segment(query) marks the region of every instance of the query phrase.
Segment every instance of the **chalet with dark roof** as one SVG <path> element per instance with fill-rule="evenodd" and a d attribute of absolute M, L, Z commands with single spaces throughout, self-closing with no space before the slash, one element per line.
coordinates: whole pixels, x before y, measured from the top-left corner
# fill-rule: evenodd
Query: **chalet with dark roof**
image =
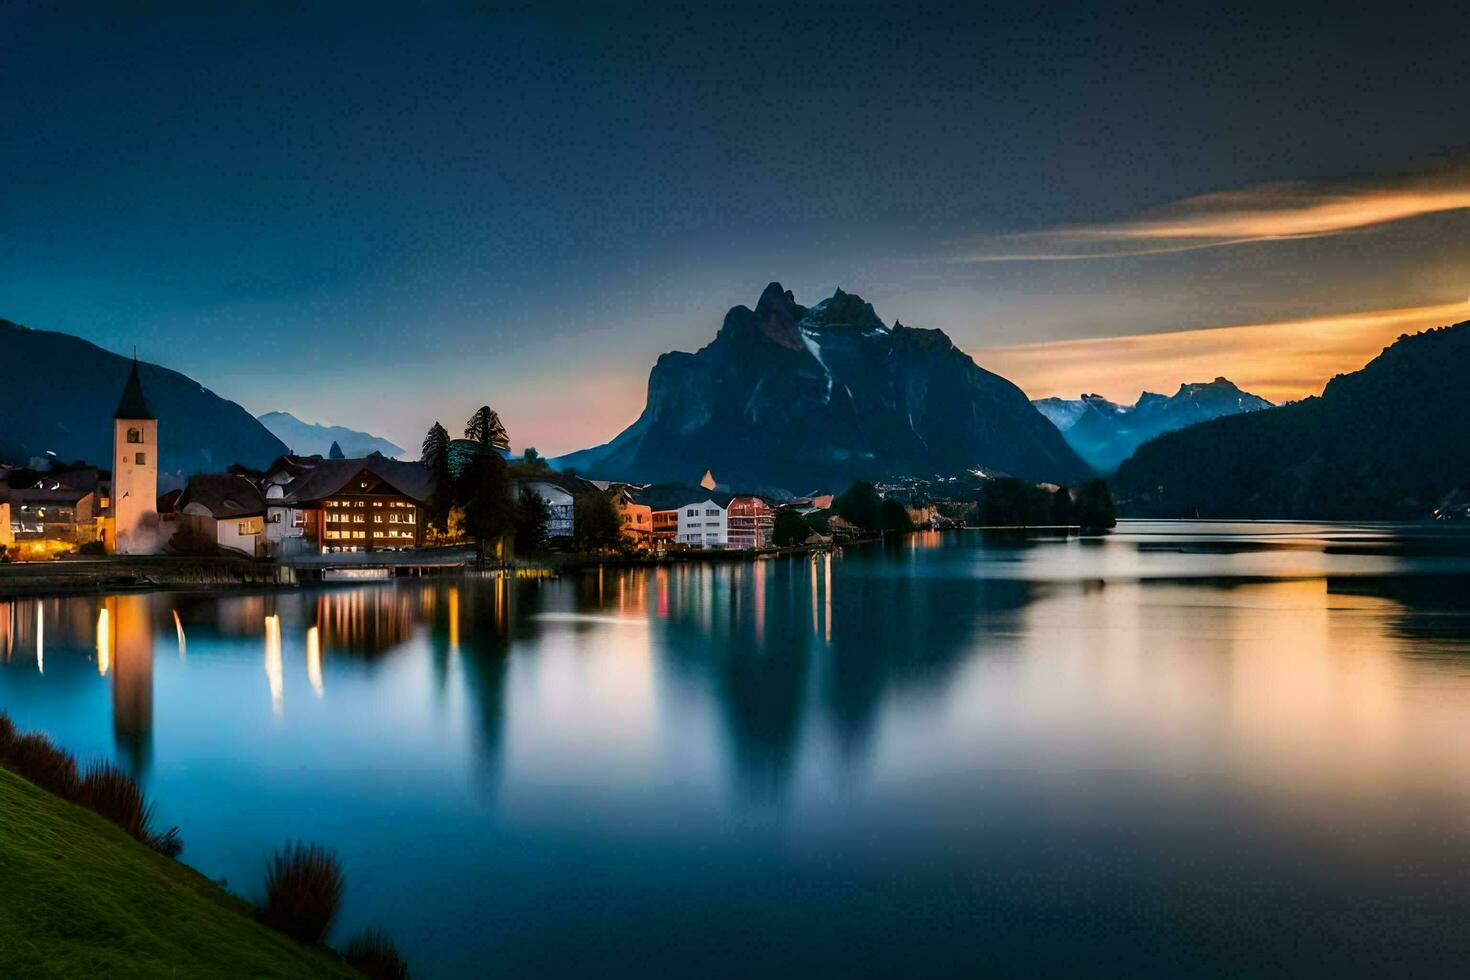
<path fill-rule="evenodd" d="M 347 552 L 421 547 L 424 530 L 424 507 L 433 492 L 430 472 L 421 463 L 398 461 L 374 454 L 364 458 L 319 460 L 280 489 L 280 507 L 292 514 L 293 523 L 299 520 L 302 536 L 322 552 Z"/>

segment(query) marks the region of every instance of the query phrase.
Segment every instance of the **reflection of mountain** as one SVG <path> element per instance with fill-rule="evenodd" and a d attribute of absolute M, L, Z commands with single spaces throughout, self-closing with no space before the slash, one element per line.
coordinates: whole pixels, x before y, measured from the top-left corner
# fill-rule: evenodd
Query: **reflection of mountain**
<path fill-rule="evenodd" d="M 940 690 L 961 658 L 971 652 L 976 636 L 995 625 L 983 621 L 995 615 L 1010 616 L 1033 601 L 1035 585 L 1023 581 L 977 578 L 960 571 L 953 576 L 893 576 L 877 547 L 848 553 L 834 577 L 832 623 L 832 661 L 822 696 L 846 753 L 857 757 L 866 753 L 885 699 L 901 691 Z"/>

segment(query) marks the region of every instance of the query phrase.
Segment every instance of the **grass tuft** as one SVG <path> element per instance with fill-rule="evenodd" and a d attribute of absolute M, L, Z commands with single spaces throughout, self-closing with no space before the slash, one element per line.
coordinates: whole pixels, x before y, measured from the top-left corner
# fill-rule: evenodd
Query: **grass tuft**
<path fill-rule="evenodd" d="M 3 762 L 12 770 L 36 785 L 66 800 L 73 802 L 78 800 L 80 782 L 75 758 L 68 752 L 56 746 L 47 736 L 36 732 L 13 736 L 3 748 Z"/>
<path fill-rule="evenodd" d="M 366 928 L 351 939 L 343 950 L 343 957 L 347 963 L 371 980 L 409 980 L 410 975 L 406 961 L 402 957 L 387 934 L 376 928 Z"/>
<path fill-rule="evenodd" d="M 176 857 L 183 848 L 177 826 L 162 834 L 155 833 L 151 828 L 152 807 L 131 775 L 111 762 L 98 760 L 88 764 L 80 780 L 78 802 L 117 825 L 134 838 L 169 857 Z"/>
<path fill-rule="evenodd" d="M 289 842 L 273 856 L 267 866 L 265 902 L 259 913 L 263 923 L 303 943 L 316 944 L 321 942 L 335 917 L 344 888 L 344 877 L 340 862 L 333 851 L 316 844 Z"/>

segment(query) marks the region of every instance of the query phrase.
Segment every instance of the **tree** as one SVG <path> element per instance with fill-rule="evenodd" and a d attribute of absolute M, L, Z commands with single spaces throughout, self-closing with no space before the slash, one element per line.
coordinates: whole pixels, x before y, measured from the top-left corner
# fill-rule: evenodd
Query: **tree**
<path fill-rule="evenodd" d="M 896 499 L 888 498 L 883 500 L 880 508 L 879 527 L 883 531 L 907 532 L 913 530 L 913 524 L 906 507 Z"/>
<path fill-rule="evenodd" d="M 523 458 L 526 463 L 534 463 L 541 460 L 540 453 L 533 447 L 527 447 L 523 453 Z"/>
<path fill-rule="evenodd" d="M 449 511 L 453 503 L 454 490 L 448 457 L 450 439 L 447 431 L 437 420 L 427 432 L 421 447 L 421 462 L 429 472 L 432 486 L 431 495 L 426 507 L 426 516 L 428 523 L 442 534 L 447 531 Z"/>
<path fill-rule="evenodd" d="M 622 520 L 612 496 L 594 489 L 574 495 L 574 539 L 577 549 L 591 554 L 615 548 L 622 542 Z"/>
<path fill-rule="evenodd" d="M 839 516 L 860 528 L 872 531 L 882 528 L 880 511 L 882 500 L 872 483 L 864 481 L 855 481 L 847 490 L 833 501 L 832 510 Z"/>
<path fill-rule="evenodd" d="M 544 550 L 547 542 L 547 529 L 551 514 L 546 501 L 528 487 L 523 487 L 516 502 L 514 517 L 514 525 L 515 545 L 517 554 L 535 554 Z"/>
<path fill-rule="evenodd" d="M 1114 507 L 1108 484 L 1103 479 L 1094 479 L 1081 484 L 1073 493 L 1073 506 L 1076 522 L 1085 530 L 1109 529 L 1116 526 Z"/>
<path fill-rule="evenodd" d="M 330 459 L 345 459 L 345 454 L 337 442 L 333 441 L 330 447 L 328 455 Z"/>
<path fill-rule="evenodd" d="M 514 530 L 513 509 L 505 462 L 497 453 L 481 453 L 466 467 L 458 482 L 457 495 L 464 512 L 464 531 L 476 541 L 478 558 L 483 561 L 487 552 L 486 543 L 499 540 Z"/>
<path fill-rule="evenodd" d="M 773 543 L 778 547 L 789 547 L 804 543 L 811 534 L 811 529 L 800 513 L 790 507 L 780 509 L 776 512 L 773 529 Z"/>
<path fill-rule="evenodd" d="M 466 424 L 465 437 L 478 443 L 484 448 L 508 451 L 510 446 L 507 432 L 497 413 L 487 405 L 479 408 Z"/>

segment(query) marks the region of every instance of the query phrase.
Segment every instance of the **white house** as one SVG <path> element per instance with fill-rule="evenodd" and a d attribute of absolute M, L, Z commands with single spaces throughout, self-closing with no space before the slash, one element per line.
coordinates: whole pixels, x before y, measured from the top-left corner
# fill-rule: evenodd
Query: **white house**
<path fill-rule="evenodd" d="M 685 504 L 679 508 L 676 541 L 692 547 L 725 548 L 729 542 L 728 521 L 728 509 L 711 499 L 707 499 L 701 502 Z"/>
<path fill-rule="evenodd" d="M 194 475 L 178 499 L 176 520 L 193 531 L 198 538 L 222 548 L 257 557 L 267 554 L 263 540 L 266 503 L 257 487 L 243 476 L 226 473 Z"/>
<path fill-rule="evenodd" d="M 545 481 L 522 481 L 518 483 L 517 493 L 521 489 L 529 490 L 541 499 L 547 506 L 550 514 L 547 526 L 547 537 L 554 538 L 572 536 L 574 527 L 574 499 L 571 493 L 559 486 Z"/>

